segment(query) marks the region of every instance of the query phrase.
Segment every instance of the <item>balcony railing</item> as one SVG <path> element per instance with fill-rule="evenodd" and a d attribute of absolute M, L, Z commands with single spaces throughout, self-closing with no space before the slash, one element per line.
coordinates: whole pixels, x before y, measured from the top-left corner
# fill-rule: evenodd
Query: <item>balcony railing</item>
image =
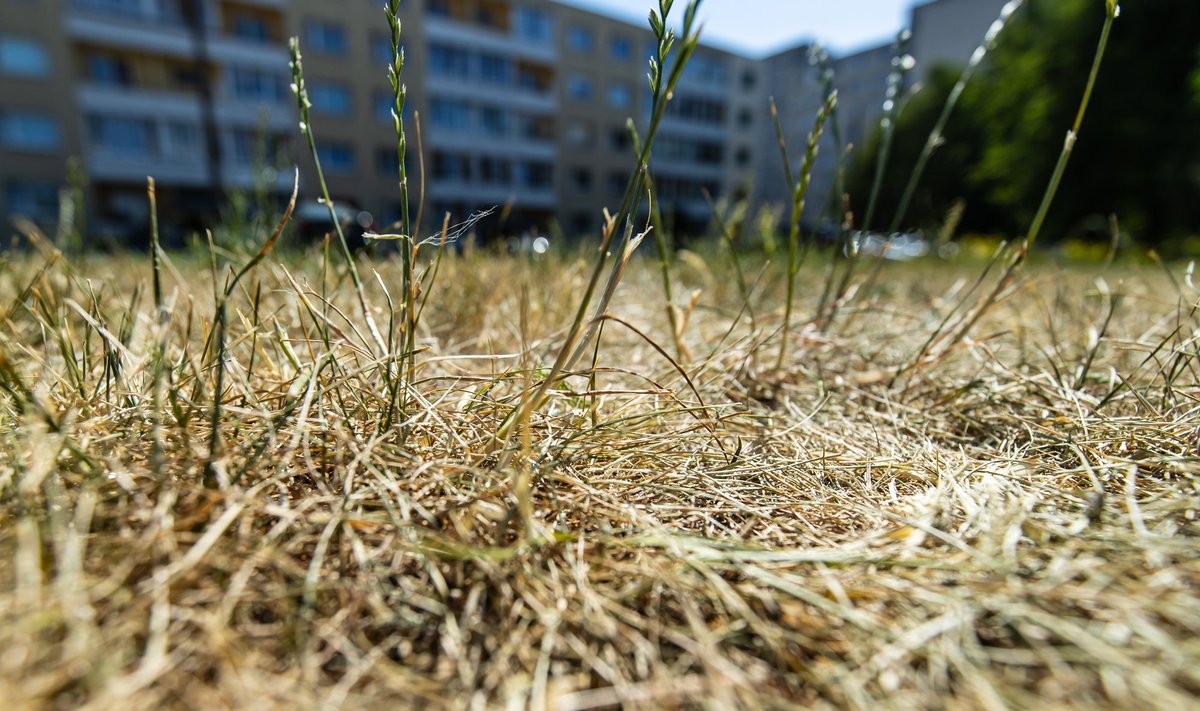
<path fill-rule="evenodd" d="M 558 59 L 557 45 L 553 42 L 534 42 L 487 27 L 462 23 L 445 17 L 429 16 L 423 21 L 427 38 L 432 41 L 444 41 L 479 50 L 551 63 Z"/>
<path fill-rule="evenodd" d="M 148 4 L 138 0 L 69 0 L 67 26 L 71 36 L 103 44 L 137 49 L 180 57 L 194 57 L 196 52 L 194 31 L 178 6 L 160 2 Z M 282 66 L 286 61 L 286 49 L 282 42 L 265 41 L 222 31 L 215 17 L 204 17 L 204 34 L 209 56 L 221 63 L 233 61 L 263 65 Z"/>
<path fill-rule="evenodd" d="M 148 5 L 140 0 L 71 0 L 71 7 L 91 15 L 125 23 L 175 27 L 182 28 L 186 26 L 186 21 L 180 8 L 161 3 Z"/>

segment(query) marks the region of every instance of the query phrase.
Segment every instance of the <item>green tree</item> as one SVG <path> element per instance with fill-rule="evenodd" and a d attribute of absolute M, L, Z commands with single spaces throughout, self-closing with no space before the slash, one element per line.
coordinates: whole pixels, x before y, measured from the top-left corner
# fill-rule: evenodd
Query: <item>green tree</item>
<path fill-rule="evenodd" d="M 1078 234 L 1116 214 L 1125 231 L 1148 244 L 1159 244 L 1200 232 L 1200 56 L 1200 2 L 1172 0 L 1127 0 L 1122 8 L 1073 157 L 1043 233 L 1047 240 Z M 913 217 L 917 224 L 960 197 L 968 201 L 964 228 L 1019 234 L 1029 225 L 1071 125 L 1088 73 L 1106 8 L 1101 0 L 1029 0 L 1004 34 L 983 69 L 964 94 L 920 190 Z M 893 176 L 887 176 L 891 191 L 900 191 L 955 75 L 935 71 L 926 87 L 911 100 L 898 124 Z M 864 185 L 861 164 L 851 173 L 851 188 Z"/>
<path fill-rule="evenodd" d="M 979 212 L 990 208 L 983 193 L 964 183 L 964 174 L 981 159 L 982 131 L 973 114 L 960 106 L 945 128 L 942 140 L 930 160 L 915 195 L 903 227 L 935 228 L 942 221 L 953 204 L 960 200 L 968 202 L 969 227 L 979 229 L 991 224 L 992 220 Z M 905 101 L 896 121 L 894 143 L 880 192 L 875 229 L 882 229 L 891 223 L 910 175 L 953 87 L 959 78 L 960 69 L 948 66 L 933 67 L 926 80 Z M 877 129 L 856 154 L 847 177 L 852 209 L 856 215 L 864 214 L 876 167 L 876 157 L 881 140 Z"/>

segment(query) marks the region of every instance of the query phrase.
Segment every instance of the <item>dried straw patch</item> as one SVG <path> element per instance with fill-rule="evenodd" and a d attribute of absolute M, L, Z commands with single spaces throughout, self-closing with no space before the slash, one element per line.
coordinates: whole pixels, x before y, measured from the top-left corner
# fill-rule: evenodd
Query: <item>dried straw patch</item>
<path fill-rule="evenodd" d="M 164 280 L 171 316 L 163 331 L 133 285 L 150 283 L 145 266 L 117 258 L 75 266 L 21 258 L 7 265 L 2 293 L 0 450 L 0 695 L 8 708 L 97 707 L 529 706 L 555 708 L 811 705 L 820 708 L 1184 708 L 1200 693 L 1200 560 L 1197 556 L 1196 292 L 1155 272 L 1132 269 L 1105 275 L 1118 301 L 1086 273 L 1035 269 L 1014 283 L 962 342 L 941 339 L 912 363 L 948 311 L 970 312 L 972 298 L 947 267 L 917 266 L 884 272 L 882 292 L 838 316 L 824 332 L 797 322 L 785 371 L 775 372 L 782 284 L 766 285 L 753 329 L 728 279 L 693 263 L 675 276 L 684 287 L 704 290 L 681 335 L 690 359 L 676 353 L 653 270 L 635 262 L 609 312 L 595 366 L 565 379 L 506 448 L 494 435 L 547 369 L 586 277 L 582 264 L 465 256 L 444 263 L 420 323 L 416 372 L 400 420 L 382 428 L 387 373 L 343 283 L 320 284 L 320 270 L 272 266 L 247 279 L 230 302 L 217 486 L 205 486 L 213 391 L 213 279 L 205 268 L 181 263 Z M 381 329 L 390 321 L 381 285 L 398 284 L 397 266 L 383 261 L 367 289 Z M 164 343 L 161 399 L 154 399 L 157 343 Z M 802 292 L 818 292 L 822 274 L 801 273 Z"/>

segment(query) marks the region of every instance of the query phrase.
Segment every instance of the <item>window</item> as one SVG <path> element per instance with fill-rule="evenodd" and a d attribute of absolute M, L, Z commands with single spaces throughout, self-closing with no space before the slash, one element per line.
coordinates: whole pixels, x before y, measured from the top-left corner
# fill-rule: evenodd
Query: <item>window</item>
<path fill-rule="evenodd" d="M 745 146 L 741 146 L 736 150 L 735 159 L 739 167 L 747 167 L 751 162 L 752 158 L 752 154 L 749 148 Z"/>
<path fill-rule="evenodd" d="M 741 128 L 749 128 L 753 122 L 753 112 L 749 109 L 743 108 L 745 109 L 740 110 L 737 117 L 738 123 Z"/>
<path fill-rule="evenodd" d="M 57 120 L 46 114 L 35 112 L 0 110 L 0 146 L 21 150 L 50 151 L 57 149 L 61 143 L 61 132 Z"/>
<path fill-rule="evenodd" d="M 75 4 L 84 8 L 100 12 L 129 15 L 140 15 L 143 13 L 141 0 L 76 0 Z"/>
<path fill-rule="evenodd" d="M 194 156 L 200 154 L 202 145 L 201 132 L 197 124 L 173 120 L 168 122 L 167 127 L 171 153 L 180 156 Z"/>
<path fill-rule="evenodd" d="M 392 122 L 395 105 L 395 100 L 393 94 L 389 91 L 377 90 L 372 95 L 372 113 L 380 121 Z"/>
<path fill-rule="evenodd" d="M 512 164 L 510 160 L 487 156 L 483 156 L 480 160 L 480 182 L 484 184 L 497 185 L 509 185 L 512 181 Z"/>
<path fill-rule="evenodd" d="M 632 91 L 628 85 L 623 83 L 614 83 L 609 87 L 608 98 L 609 104 L 613 107 L 619 109 L 626 109 L 630 107 L 632 100 Z"/>
<path fill-rule="evenodd" d="M 231 84 L 233 95 L 236 99 L 269 103 L 279 103 L 286 100 L 286 90 L 283 76 L 269 71 L 235 65 L 231 70 Z"/>
<path fill-rule="evenodd" d="M 708 180 L 702 181 L 681 177 L 660 175 L 656 180 L 656 190 L 661 200 L 677 201 L 682 200 L 703 200 L 706 191 L 710 196 L 719 194 L 719 186 L 716 181 Z"/>
<path fill-rule="evenodd" d="M 521 185 L 532 188 L 548 188 L 553 186 L 553 165 L 549 163 L 540 161 L 522 161 L 519 165 L 519 174 Z"/>
<path fill-rule="evenodd" d="M 429 59 L 432 73 L 436 75 L 466 79 L 469 75 L 469 56 L 466 50 L 441 44 L 433 44 L 430 48 L 430 55 Z"/>
<path fill-rule="evenodd" d="M 548 75 L 537 71 L 528 67 L 519 67 L 518 72 L 518 85 L 523 89 L 540 93 L 546 91 L 549 87 L 549 82 Z"/>
<path fill-rule="evenodd" d="M 247 13 L 237 13 L 233 15 L 230 27 L 233 36 L 243 39 L 260 42 L 268 42 L 272 40 L 270 29 L 263 17 Z"/>
<path fill-rule="evenodd" d="M 480 123 L 482 131 L 485 135 L 496 137 L 502 137 L 508 134 L 510 121 L 508 113 L 500 107 L 487 105 L 480 107 Z"/>
<path fill-rule="evenodd" d="M 712 142 L 703 141 L 696 144 L 695 151 L 695 160 L 700 163 L 707 165 L 718 165 L 724 161 L 724 148 L 721 144 Z"/>
<path fill-rule="evenodd" d="M 255 164 L 259 150 L 256 131 L 249 129 L 235 129 L 233 132 L 234 162 L 243 166 L 250 166 Z"/>
<path fill-rule="evenodd" d="M 305 45 L 314 52 L 336 55 L 345 55 L 348 51 L 348 43 L 344 27 L 333 23 L 315 20 L 308 20 L 304 22 L 303 34 Z"/>
<path fill-rule="evenodd" d="M 324 81 L 313 81 L 307 85 L 309 98 L 313 109 L 318 112 L 332 115 L 347 116 L 351 114 L 352 106 L 350 91 L 347 86 L 339 83 Z"/>
<path fill-rule="evenodd" d="M 501 85 L 509 84 L 511 75 L 511 62 L 503 57 L 485 53 L 480 56 L 480 77 L 484 82 Z"/>
<path fill-rule="evenodd" d="M 464 101 L 435 98 L 431 103 L 431 113 L 432 125 L 438 128 L 456 132 L 464 132 L 470 129 L 470 109 L 468 104 Z"/>
<path fill-rule="evenodd" d="M 579 53 L 587 53 L 591 51 L 594 43 L 593 36 L 591 29 L 583 26 L 575 25 L 569 29 L 567 37 L 567 43 L 569 48 L 573 51 Z"/>
<path fill-rule="evenodd" d="M 630 176 L 627 172 L 614 171 L 609 173 L 607 180 L 608 184 L 608 191 L 609 195 L 615 197 L 622 196 L 626 190 Z"/>
<path fill-rule="evenodd" d="M 567 84 L 567 94 L 569 98 L 578 101 L 586 101 L 591 99 L 593 91 L 591 79 L 584 75 L 575 74 L 569 78 Z"/>
<path fill-rule="evenodd" d="M 127 62 L 119 58 L 105 54 L 94 53 L 87 56 L 86 67 L 88 79 L 93 82 L 101 85 L 126 87 L 132 85 L 131 73 Z"/>
<path fill-rule="evenodd" d="M 174 24 L 181 24 L 185 18 L 184 11 L 184 0 L 154 0 L 148 15 L 156 21 Z M 208 22 L 205 16 L 209 14 L 202 4 L 190 7 L 193 7 L 197 17 L 203 22 Z"/>
<path fill-rule="evenodd" d="M 569 174 L 570 178 L 570 185 L 573 192 L 578 193 L 587 193 L 591 191 L 594 181 L 592 171 L 586 168 L 572 168 Z"/>
<path fill-rule="evenodd" d="M 609 134 L 609 144 L 612 151 L 617 152 L 624 152 L 629 150 L 631 146 L 631 138 L 627 129 L 623 127 L 618 128 L 614 127 Z"/>
<path fill-rule="evenodd" d="M 595 130 L 593 125 L 589 123 L 581 121 L 573 121 L 564 129 L 564 137 L 565 141 L 571 148 L 580 149 L 586 149 L 591 147 L 594 142 Z"/>
<path fill-rule="evenodd" d="M 552 140 L 555 135 L 554 119 L 546 116 L 526 116 L 519 117 L 518 122 L 518 133 L 521 137 L 534 140 Z"/>
<path fill-rule="evenodd" d="M 152 157 L 159 154 L 158 136 L 154 122 L 149 119 L 94 114 L 88 117 L 88 133 L 91 141 L 97 148 L 133 157 Z"/>
<path fill-rule="evenodd" d="M 169 71 L 171 81 L 175 87 L 192 90 L 196 90 L 200 87 L 202 76 L 201 72 L 194 67 L 186 65 L 175 65 Z"/>
<path fill-rule="evenodd" d="M 434 151 L 433 158 L 432 174 L 434 179 L 439 180 L 468 182 L 471 178 L 471 163 L 469 157 L 463 154 L 445 151 Z"/>
<path fill-rule="evenodd" d="M 726 106 L 722 101 L 692 96 L 677 96 L 667 107 L 667 113 L 672 116 L 692 122 L 711 124 L 722 124 L 725 119 Z"/>
<path fill-rule="evenodd" d="M 278 135 L 264 135 L 256 129 L 243 128 L 233 130 L 234 161 L 241 166 L 250 166 L 258 168 L 266 168 L 277 163 L 285 145 L 285 139 Z"/>
<path fill-rule="evenodd" d="M 375 162 L 376 172 L 381 176 L 391 178 L 396 178 L 399 174 L 399 154 L 396 148 L 393 147 L 389 148 L 380 148 L 376 150 L 375 157 Z"/>
<path fill-rule="evenodd" d="M 755 87 L 757 83 L 757 75 L 752 69 L 745 69 L 741 75 L 741 83 L 743 90 L 749 91 Z"/>
<path fill-rule="evenodd" d="M 727 68 L 725 62 L 722 58 L 697 54 L 691 58 L 687 68 L 688 75 L 703 83 L 710 84 L 720 84 L 726 81 L 727 75 Z"/>
<path fill-rule="evenodd" d="M 519 7 L 517 11 L 517 20 L 516 24 L 519 37 L 530 42 L 538 44 L 549 44 L 552 39 L 552 23 L 549 14 L 543 10 L 527 7 Z"/>
<path fill-rule="evenodd" d="M 372 62 L 383 65 L 390 66 L 394 59 L 390 36 L 380 33 L 372 33 L 370 39 L 369 49 Z"/>
<path fill-rule="evenodd" d="M 481 5 L 477 10 L 475 15 L 477 23 L 482 26 L 493 29 L 499 29 L 503 28 L 503 22 L 496 8 L 491 6 Z"/>
<path fill-rule="evenodd" d="M 59 186 L 51 183 L 33 182 L 22 182 L 9 182 L 5 187 L 5 200 L 9 213 L 36 220 L 53 220 L 57 218 L 59 203 Z"/>
<path fill-rule="evenodd" d="M 353 173 L 355 166 L 355 153 L 352 145 L 341 143 L 317 143 L 317 156 L 324 170 L 331 174 L 348 174 Z"/>
<path fill-rule="evenodd" d="M 48 53 L 41 43 L 33 39 L 11 36 L 0 36 L 0 74 L 27 77 L 42 77 L 50 75 L 50 61 Z"/>
<path fill-rule="evenodd" d="M 609 49 L 610 58 L 616 61 L 625 62 L 631 59 L 633 52 L 632 44 L 628 38 L 623 36 L 616 36 L 611 39 Z"/>
<path fill-rule="evenodd" d="M 724 147 L 719 143 L 711 141 L 700 141 L 673 136 L 661 136 L 657 144 L 656 156 L 668 160 L 698 163 L 705 165 L 718 165 L 724 160 Z"/>
<path fill-rule="evenodd" d="M 429 14 L 433 16 L 444 17 L 451 17 L 451 10 L 449 0 L 428 0 L 426 8 Z"/>

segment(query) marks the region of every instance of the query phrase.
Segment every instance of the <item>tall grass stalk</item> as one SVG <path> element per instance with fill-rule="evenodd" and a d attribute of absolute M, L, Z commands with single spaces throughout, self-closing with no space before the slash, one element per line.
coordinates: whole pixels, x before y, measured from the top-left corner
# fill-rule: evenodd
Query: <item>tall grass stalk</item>
<path fill-rule="evenodd" d="M 944 140 L 943 132 L 963 92 L 989 52 L 993 49 L 1012 16 L 1023 4 L 1024 0 L 1011 0 L 1003 6 L 998 17 L 989 28 L 982 42 L 975 50 L 949 95 L 938 118 L 925 143 L 906 185 L 888 230 L 888 234 L 894 234 L 899 231 L 910 206 L 917 187 L 929 160 Z M 858 298 L 873 292 L 886 260 L 886 252 L 882 251 L 875 258 L 869 275 L 858 292 Z M 852 314 L 842 326 L 843 331 L 850 328 L 854 317 Z"/>
<path fill-rule="evenodd" d="M 896 121 L 900 108 L 900 95 L 904 87 L 904 79 L 913 66 L 913 60 L 907 53 L 907 48 L 912 36 L 910 30 L 905 29 L 898 34 L 893 46 L 892 70 L 889 74 L 880 122 L 880 145 L 876 160 L 875 172 L 866 211 L 859 228 L 866 233 L 872 226 L 894 139 Z"/>
<path fill-rule="evenodd" d="M 671 259 L 673 251 L 669 242 L 658 200 L 653 199 L 654 184 L 651 172 L 647 171 L 645 175 L 645 190 L 651 197 L 649 211 L 651 226 L 658 258 L 659 272 L 663 287 L 666 315 L 678 358 L 685 361 L 691 359 L 682 337 L 683 327 L 675 300 L 670 270 Z M 635 151 L 639 142 L 631 121 L 630 131 L 633 135 Z"/>
<path fill-rule="evenodd" d="M 835 153 L 835 167 L 834 180 L 829 193 L 826 197 L 822 212 L 833 216 L 837 225 L 845 225 L 845 180 L 847 149 L 841 127 L 839 111 L 836 106 L 829 116 L 827 132 L 831 139 Z M 831 57 L 818 42 L 809 50 L 809 63 L 817 69 L 823 100 L 827 100 L 830 95 L 836 91 L 836 74 Z"/>
<path fill-rule="evenodd" d="M 656 56 L 650 62 L 651 116 L 637 165 L 627 184 L 620 208 L 615 217 L 609 221 L 604 231 L 597 259 L 567 335 L 548 374 L 531 397 L 505 419 L 497 432 L 497 440 L 506 442 L 516 424 L 523 423 L 544 404 L 551 387 L 578 361 L 602 320 L 603 311 L 607 308 L 608 298 L 602 298 L 592 320 L 586 318 L 611 253 L 610 248 L 618 230 L 622 231 L 623 238 L 610 270 L 604 295 L 610 298 L 629 259 L 644 233 L 635 238 L 632 223 L 638 209 L 645 175 L 648 171 L 652 146 L 674 90 L 699 42 L 699 32 L 696 26 L 696 15 L 702 0 L 689 0 L 684 13 L 682 45 L 668 71 L 666 65 L 676 40 L 674 32 L 665 25 L 675 0 L 659 0 L 658 11 L 651 9 L 648 20 L 657 40 Z"/>
<path fill-rule="evenodd" d="M 290 66 L 292 77 L 291 89 L 296 99 L 300 117 L 300 128 L 312 157 L 323 202 L 326 207 L 342 253 L 355 289 L 361 312 L 367 325 L 379 353 L 383 354 L 386 349 L 386 344 L 377 326 L 366 298 L 364 286 L 347 241 L 333 201 L 330 194 L 320 161 L 310 117 L 311 104 L 309 100 L 304 78 L 299 38 L 293 36 L 289 41 Z"/>
<path fill-rule="evenodd" d="M 151 416 L 151 439 L 152 443 L 151 462 L 155 473 L 161 476 L 164 462 L 162 437 L 161 433 L 166 342 L 170 315 L 165 306 L 162 293 L 160 240 L 155 180 L 147 177 L 147 191 L 150 225 L 150 245 L 152 276 L 152 291 L 155 310 L 155 334 L 152 358 L 152 372 L 153 382 Z"/>
<path fill-rule="evenodd" d="M 819 149 L 819 142 L 827 120 L 837 104 L 837 92 L 833 91 L 827 98 L 817 115 L 815 125 L 808 138 L 805 155 L 799 175 L 792 191 L 791 216 L 787 249 L 785 312 L 780 346 L 776 362 L 776 369 L 782 369 L 786 356 L 794 307 L 795 285 L 800 266 L 799 253 L 800 220 L 805 207 L 807 191 L 810 184 L 812 171 Z"/>
<path fill-rule="evenodd" d="M 1106 15 L 1088 79 L 1072 128 L 1067 132 L 1062 150 L 1041 203 L 1028 231 L 1023 249 L 1027 249 L 1035 243 L 1054 199 L 1077 140 L 1094 88 L 1107 46 L 1113 23 L 1120 13 L 1120 7 L 1117 0 L 1105 0 L 1106 8 Z"/>
<path fill-rule="evenodd" d="M 400 0 L 386 0 L 385 14 L 390 34 L 392 60 L 387 72 L 393 95 L 392 116 L 396 138 L 401 215 L 400 233 L 405 237 L 401 240 L 402 284 L 402 297 L 403 320 L 401 325 L 403 337 L 399 367 L 405 381 L 398 384 L 392 374 L 392 358 L 387 358 L 387 378 L 392 394 L 389 402 L 397 403 L 401 413 L 407 409 L 407 385 L 413 381 L 415 370 L 415 332 L 417 324 L 415 262 L 418 240 L 414 234 L 410 214 L 407 168 L 406 164 L 407 142 L 403 120 L 407 97 L 407 88 L 402 80 L 405 58 L 404 50 L 401 44 L 401 23 L 398 16 Z M 394 420 L 395 414 L 390 409 L 382 425 L 386 428 Z"/>
<path fill-rule="evenodd" d="M 907 74 L 915 65 L 912 57 L 907 54 L 907 47 L 911 39 L 911 31 L 905 29 L 898 34 L 892 48 L 892 69 L 888 77 L 880 123 L 880 144 L 876 158 L 875 170 L 865 215 L 857 227 L 862 234 L 866 234 L 873 225 L 879 197 L 893 145 L 896 123 L 902 107 L 901 96 Z M 855 241 L 849 218 L 842 221 L 843 243 L 847 258 L 837 287 L 833 288 L 837 259 L 831 263 L 828 280 L 818 308 L 821 319 L 819 329 L 826 330 L 831 326 L 839 306 L 844 302 L 860 260 L 860 245 Z M 843 216 L 849 215 L 848 198 L 843 196 Z"/>
<path fill-rule="evenodd" d="M 735 206 L 732 220 L 708 191 L 704 189 L 703 194 L 709 206 L 720 233 L 721 242 L 726 249 L 734 268 L 734 275 L 742 302 L 749 319 L 751 331 L 757 332 L 757 323 L 751 300 L 750 289 L 740 260 L 735 241 L 744 223 L 745 215 L 748 205 L 747 201 L 742 201 Z"/>
<path fill-rule="evenodd" d="M 204 477 L 205 485 L 213 489 L 221 484 L 222 473 L 220 464 L 221 450 L 221 434 L 220 425 L 223 408 L 224 379 L 226 367 L 226 347 L 225 332 L 227 324 L 227 310 L 228 302 L 242 278 L 252 270 L 271 253 L 291 218 L 298 197 L 299 175 L 298 170 L 294 176 L 294 186 L 289 202 L 274 230 L 255 255 L 242 266 L 226 284 L 223 291 L 217 298 L 213 335 L 216 351 L 213 399 L 210 421 L 209 455 Z"/>
<path fill-rule="evenodd" d="M 1003 6 L 998 17 L 989 28 L 982 42 L 974 51 L 969 61 L 949 95 L 939 116 L 923 147 L 922 151 L 907 183 L 889 229 L 889 233 L 894 233 L 899 230 L 910 206 L 917 186 L 932 155 L 942 143 L 944 129 L 962 94 L 988 53 L 994 48 L 1000 35 L 1006 27 L 1010 19 L 1023 6 L 1024 0 L 1011 0 Z"/>
<path fill-rule="evenodd" d="M 991 307 L 1006 288 L 1010 285 L 1020 266 L 1026 259 L 1030 249 L 1039 235 L 1071 156 L 1084 119 L 1107 46 L 1113 24 L 1120 14 L 1120 7 L 1117 0 L 1105 0 L 1106 14 L 1086 86 L 1071 129 L 1067 132 L 1063 147 L 1038 210 L 1023 242 L 1016 251 L 1010 264 L 993 289 L 954 333 L 948 342 L 953 343 L 960 342 Z"/>

